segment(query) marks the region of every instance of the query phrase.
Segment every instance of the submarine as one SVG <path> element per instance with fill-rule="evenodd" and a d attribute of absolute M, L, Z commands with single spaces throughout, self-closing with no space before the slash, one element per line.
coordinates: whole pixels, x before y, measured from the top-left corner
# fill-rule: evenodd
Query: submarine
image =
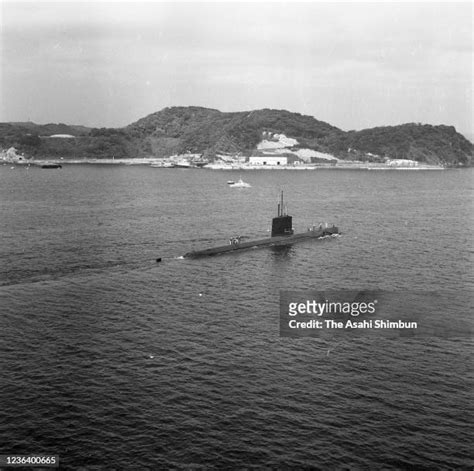
<path fill-rule="evenodd" d="M 241 236 L 230 238 L 228 245 L 219 246 L 190 252 L 186 253 L 182 258 L 196 258 L 234 252 L 261 247 L 278 247 L 290 245 L 297 242 L 309 239 L 316 239 L 327 236 L 339 234 L 339 229 L 333 224 L 330 228 L 327 223 L 323 225 L 309 227 L 306 232 L 298 233 L 295 234 L 292 225 L 292 216 L 288 215 L 286 209 L 284 209 L 283 194 L 283 190 L 280 195 L 280 201 L 277 207 L 277 216 L 272 219 L 272 224 L 271 237 L 252 241 L 243 242 Z"/>

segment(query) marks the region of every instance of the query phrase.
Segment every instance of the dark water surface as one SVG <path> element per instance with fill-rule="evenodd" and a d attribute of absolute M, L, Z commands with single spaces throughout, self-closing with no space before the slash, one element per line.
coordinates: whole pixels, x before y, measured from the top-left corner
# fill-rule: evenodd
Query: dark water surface
<path fill-rule="evenodd" d="M 337 340 L 279 338 L 279 290 L 372 289 L 450 293 L 451 310 L 432 301 L 433 316 L 472 316 L 470 297 L 473 287 L 473 171 L 250 171 L 241 176 L 253 186 L 244 190 L 227 188 L 226 181 L 240 176 L 233 172 L 117 166 L 65 166 L 61 171 L 4 167 L 0 167 L 0 333 L 0 454 L 60 454 L 62 469 L 399 469 L 473 469 L 473 392 L 472 338 L 346 338 Z M 225 243 L 229 237 L 238 234 L 258 238 L 268 233 L 280 188 L 285 190 L 295 229 L 304 231 L 310 223 L 335 222 L 344 234 L 337 238 L 304 242 L 285 250 L 263 249 L 197 260 L 177 259 L 187 251 Z"/>

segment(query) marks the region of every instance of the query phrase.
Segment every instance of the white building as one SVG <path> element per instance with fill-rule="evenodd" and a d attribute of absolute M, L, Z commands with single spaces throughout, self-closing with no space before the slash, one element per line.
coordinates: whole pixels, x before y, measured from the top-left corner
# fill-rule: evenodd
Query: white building
<path fill-rule="evenodd" d="M 404 159 L 392 159 L 394 160 L 390 160 L 386 163 L 390 166 L 395 167 L 416 167 L 418 166 L 418 162 L 416 161 Z"/>
<path fill-rule="evenodd" d="M 273 156 L 267 155 L 269 156 L 253 156 L 249 157 L 249 165 L 262 166 L 268 165 L 266 166 L 288 165 L 288 158 L 285 156 L 279 156 L 271 155 Z"/>

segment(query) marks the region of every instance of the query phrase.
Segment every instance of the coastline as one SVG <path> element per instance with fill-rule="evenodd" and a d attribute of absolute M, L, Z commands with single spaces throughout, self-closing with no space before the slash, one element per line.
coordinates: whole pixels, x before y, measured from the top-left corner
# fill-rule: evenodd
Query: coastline
<path fill-rule="evenodd" d="M 329 169 L 334 170 L 436 170 L 445 170 L 447 167 L 440 166 L 421 164 L 417 166 L 400 166 L 378 163 L 357 162 L 353 161 L 349 162 L 340 162 L 336 165 L 330 164 L 320 164 L 280 165 L 249 165 L 241 164 L 233 165 L 211 164 L 201 167 L 191 167 L 205 170 L 226 171 L 238 170 L 239 171 L 258 170 L 303 171 L 325 170 Z M 57 164 L 62 166 L 73 165 L 123 165 L 127 166 L 144 165 L 150 166 L 157 163 L 157 158 L 138 158 L 134 159 L 79 159 L 75 160 L 67 159 L 36 159 L 26 160 L 19 162 L 12 162 L 4 161 L 3 165 L 32 166 L 41 166 L 47 164 Z M 154 165 L 153 169 L 160 168 L 168 170 L 166 167 L 155 167 Z"/>

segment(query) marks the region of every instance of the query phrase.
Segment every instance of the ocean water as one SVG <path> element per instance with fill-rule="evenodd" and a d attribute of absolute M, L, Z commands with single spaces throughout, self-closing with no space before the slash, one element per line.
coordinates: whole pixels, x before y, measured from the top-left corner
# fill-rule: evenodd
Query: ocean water
<path fill-rule="evenodd" d="M 472 335 L 395 338 L 346 336 L 342 339 L 284 338 L 279 335 L 279 290 L 376 289 L 399 293 L 424 292 L 423 305 L 409 304 L 414 314 L 422 308 L 449 323 L 459 316 L 472 324 L 473 260 L 473 170 L 420 171 L 248 171 L 241 177 L 253 186 L 248 189 L 230 189 L 225 182 L 241 175 L 235 172 L 120 166 L 68 166 L 55 170 L 0 166 L 0 420 L 0 454 L 59 454 L 62 470 L 192 469 L 472 469 L 474 465 Z M 268 248 L 195 260 L 178 258 L 190 250 L 225 244 L 233 234 L 257 238 L 267 235 L 281 188 L 284 192 L 296 231 L 321 222 L 335 223 L 343 233 L 340 237 L 304 242 L 282 250 Z M 442 308 L 437 297 L 427 293 L 444 293 Z"/>

